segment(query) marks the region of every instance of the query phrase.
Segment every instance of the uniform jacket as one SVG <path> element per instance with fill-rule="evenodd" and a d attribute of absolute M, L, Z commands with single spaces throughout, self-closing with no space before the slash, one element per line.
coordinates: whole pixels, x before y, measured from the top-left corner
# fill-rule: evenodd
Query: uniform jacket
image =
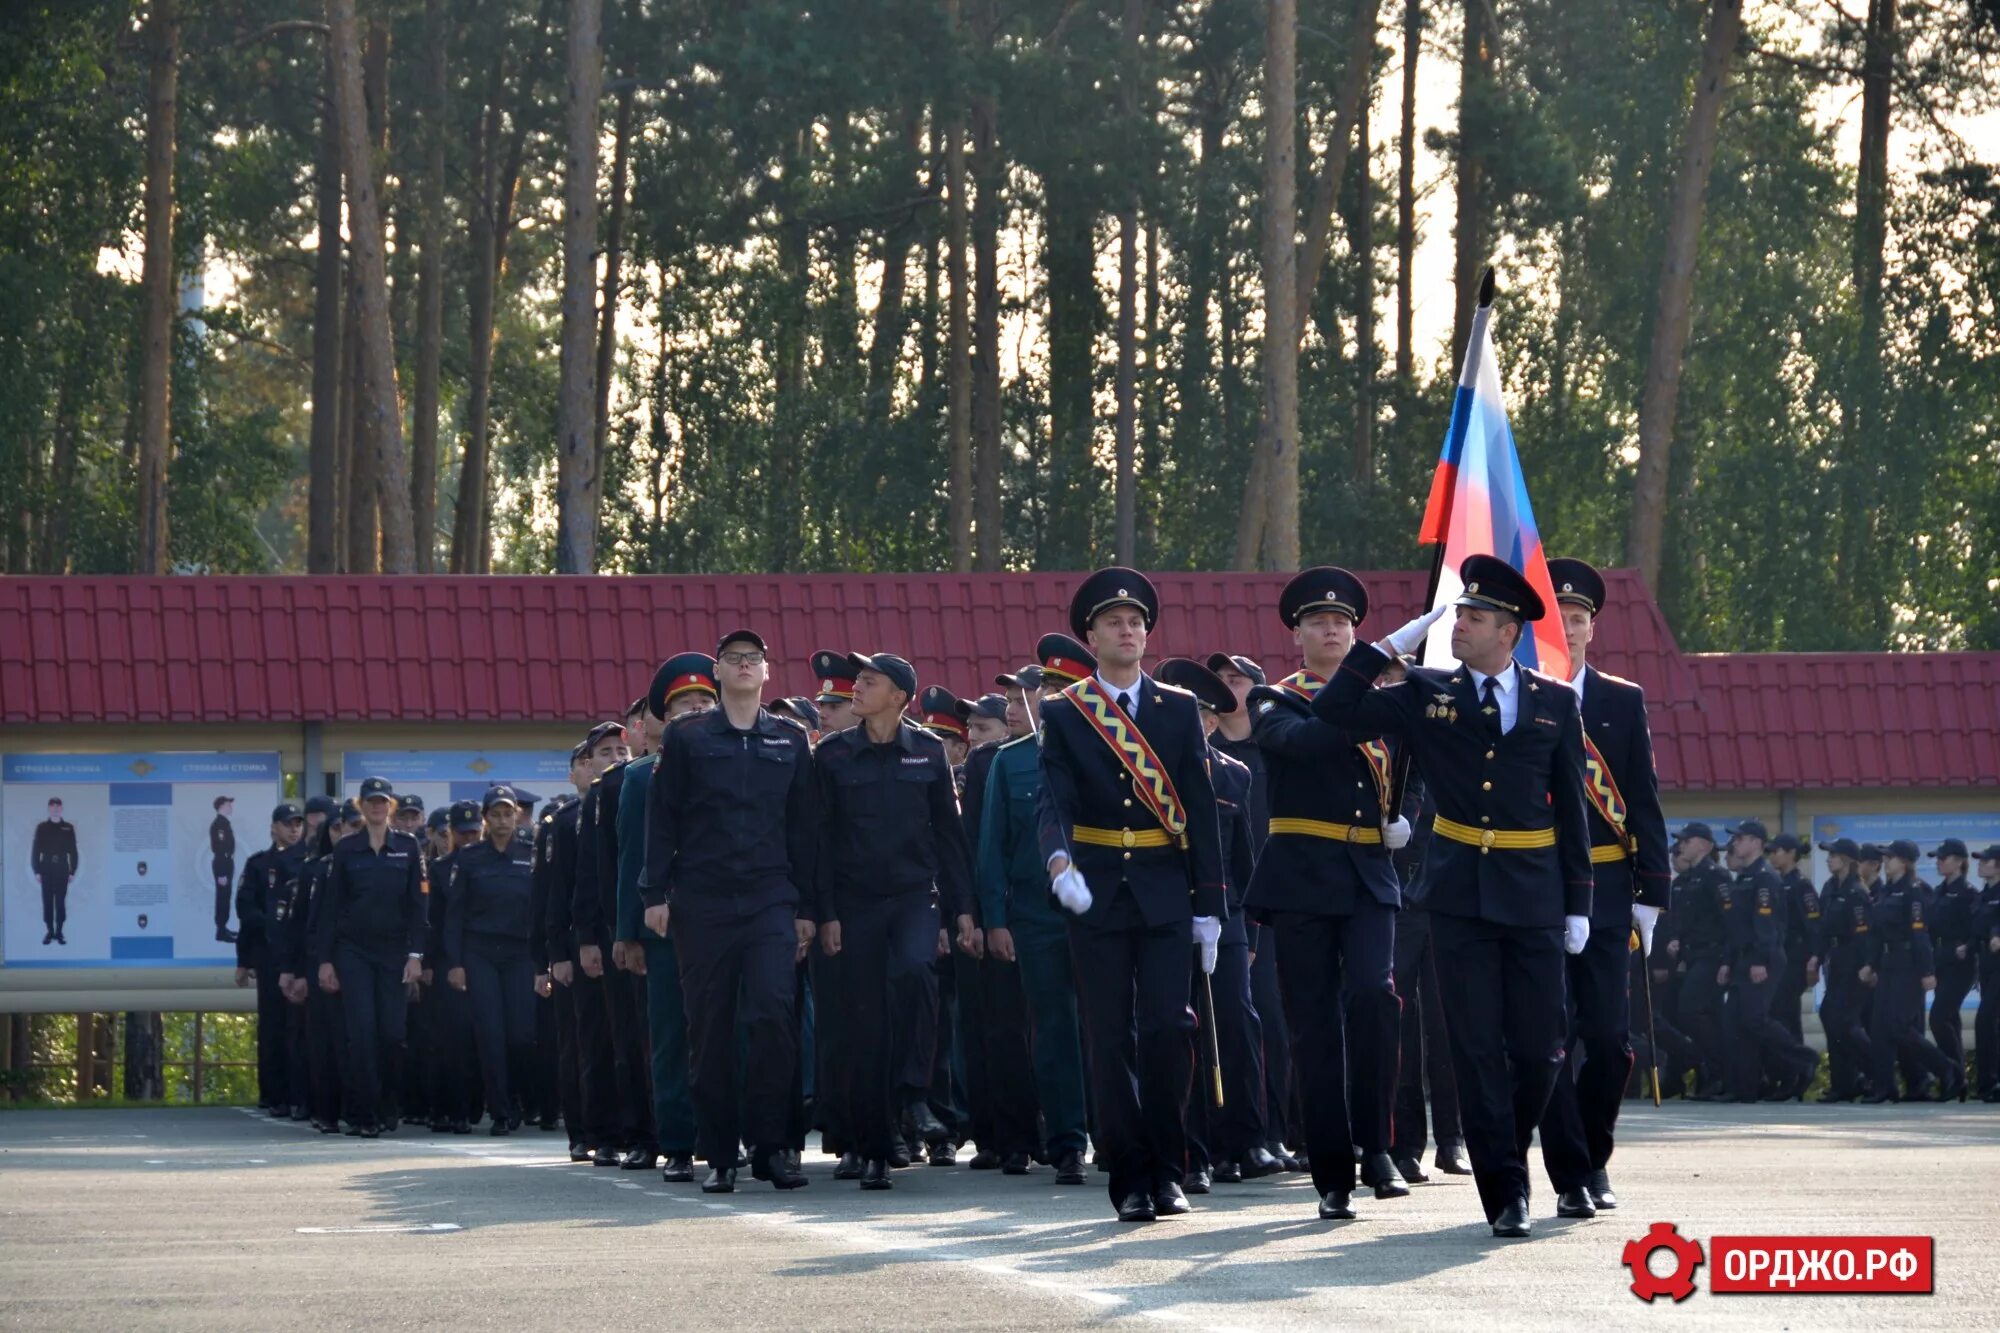
<path fill-rule="evenodd" d="M 580 940 L 574 924 L 574 902 L 582 802 L 580 798 L 563 805 L 555 814 L 550 830 L 544 884 L 544 914 L 540 920 L 546 935 L 548 955 L 551 962 L 575 961 Z"/>
<path fill-rule="evenodd" d="M 555 830 L 558 817 L 564 809 L 576 800 L 574 795 L 565 793 L 554 799 L 542 812 L 536 822 L 532 840 L 533 854 L 533 879 L 532 920 L 542 925 L 534 931 L 531 941 L 530 954 L 538 973 L 547 973 L 553 961 L 566 961 L 568 957 L 566 938 L 562 952 L 552 952 L 547 927 L 551 899 L 554 895 L 557 870 L 555 863 Z"/>
<path fill-rule="evenodd" d="M 630 761 L 615 764 L 593 781 L 580 800 L 575 875 L 573 884 L 572 923 L 579 944 L 594 944 L 608 950 L 616 917 L 618 844 L 617 810 L 624 780 Z"/>
<path fill-rule="evenodd" d="M 1979 905 L 1979 894 L 1962 875 L 1942 882 L 1935 888 L 1930 906 L 1930 931 L 1939 963 L 1956 959 L 1957 949 L 1966 945 L 1969 958 L 1974 940 L 1974 917 Z"/>
<path fill-rule="evenodd" d="M 1357 644 L 1313 702 L 1313 714 L 1356 740 L 1392 734 L 1411 746 L 1441 818 L 1475 829 L 1555 832 L 1554 847 L 1491 850 L 1438 836 L 1431 843 L 1426 871 L 1428 909 L 1518 927 L 1555 927 L 1570 915 L 1590 916 L 1593 882 L 1584 786 L 1582 736 L 1577 696 L 1565 683 L 1521 667 L 1516 726 L 1496 737 L 1482 716 L 1470 671 L 1412 668 L 1406 680 L 1378 690 L 1373 684 L 1389 659 L 1371 644 Z"/>
<path fill-rule="evenodd" d="M 657 756 L 650 754 L 633 761 L 625 768 L 615 815 L 617 846 L 617 899 L 614 938 L 627 941 L 642 941 L 644 904 L 640 891 L 646 852 L 646 809 Z"/>
<path fill-rule="evenodd" d="M 511 949 L 528 949 L 534 930 L 533 905 L 534 852 L 531 839 L 517 834 L 504 849 L 484 839 L 453 854 L 450 876 L 444 891 L 447 924 L 442 945 L 446 967 L 464 966 L 468 940 L 489 940 Z"/>
<path fill-rule="evenodd" d="M 1585 665 L 1582 699 L 1582 726 L 1610 769 L 1626 805 L 1625 830 L 1635 841 L 1632 859 L 1597 864 L 1592 923 L 1614 929 L 1624 928 L 1630 918 L 1629 907 L 1634 902 L 1665 910 L 1672 878 L 1666 822 L 1661 805 L 1643 687 Z M 1585 795 L 1593 848 L 1618 846 L 1617 834 Z M 1625 892 L 1609 892 L 1614 885 Z"/>
<path fill-rule="evenodd" d="M 837 920 L 858 902 L 937 888 L 948 914 L 954 917 L 974 912 L 969 853 L 955 782 L 941 741 L 904 720 L 891 742 L 874 744 L 861 725 L 823 739 L 811 761 L 817 782 L 820 842 L 816 857 L 818 879 L 815 894 L 824 920 Z"/>
<path fill-rule="evenodd" d="M 1800 967 L 1809 956 L 1820 956 L 1819 941 L 1823 932 L 1822 923 L 1823 912 L 1820 896 L 1804 873 L 1795 866 L 1781 876 L 1787 913 L 1784 941 L 1789 963 Z"/>
<path fill-rule="evenodd" d="M 1784 926 L 1782 880 L 1761 856 L 1721 886 L 1720 895 L 1728 962 L 1735 968 L 1747 968 L 1753 965 L 1776 969 L 1782 959 Z"/>
<path fill-rule="evenodd" d="M 1159 823 L 1135 793 L 1125 768 L 1067 695 L 1047 700 L 1043 704 L 1039 824 L 1044 865 L 1059 852 L 1068 855 L 1091 890 L 1093 903 L 1080 919 L 1089 926 L 1107 918 L 1121 884 L 1129 885 L 1143 920 L 1152 926 L 1227 913 L 1225 876 L 1216 802 L 1207 761 L 1209 749 L 1194 696 L 1141 674 L 1134 691 L 1139 698 L 1135 726 L 1152 749 L 1176 791 L 1187 821 L 1185 850 L 1174 846 L 1121 848 L 1076 842 L 1075 827 L 1138 832 L 1161 829 Z"/>
<path fill-rule="evenodd" d="M 238 967 L 254 968 L 264 966 L 270 956 L 270 917 L 281 890 L 280 878 L 293 872 L 286 850 L 275 845 L 253 854 L 247 861 L 241 874 L 235 898 L 235 908 L 239 923 L 236 955 Z"/>
<path fill-rule="evenodd" d="M 1256 841 L 1249 815 L 1253 776 L 1249 767 L 1211 745 L 1211 780 L 1215 792 L 1219 830 L 1223 845 L 1223 858 L 1227 879 L 1228 913 L 1222 923 L 1221 943 L 1252 946 L 1243 900 L 1254 879 L 1256 863 Z"/>
<path fill-rule="evenodd" d="M 1059 910 L 1051 900 L 1039 826 L 1040 739 L 1029 735 L 1000 745 L 986 773 L 975 875 L 982 927 L 1011 929 L 1023 912 L 1043 920 Z"/>
<path fill-rule="evenodd" d="M 333 959 L 336 942 L 384 962 L 423 952 L 426 944 L 429 887 L 424 852 L 414 836 L 391 829 L 379 852 L 371 847 L 366 829 L 343 836 L 330 853 L 328 874 L 317 913 L 317 957 L 324 962 Z"/>
<path fill-rule="evenodd" d="M 212 821 L 209 830 L 212 858 L 217 861 L 233 860 L 235 853 L 235 839 L 232 825 L 229 820 L 218 813 Z"/>
<path fill-rule="evenodd" d="M 36 876 L 48 875 L 75 876 L 78 864 L 78 851 L 75 827 L 67 820 L 46 819 L 36 826 L 31 849 L 31 862 Z"/>
<path fill-rule="evenodd" d="M 1914 875 L 1886 884 L 1869 909 L 1870 931 L 1866 964 L 1879 970 L 1887 963 L 1908 960 L 1914 977 L 1934 976 L 1934 953 L 1926 921 L 1925 897 L 1928 886 Z"/>

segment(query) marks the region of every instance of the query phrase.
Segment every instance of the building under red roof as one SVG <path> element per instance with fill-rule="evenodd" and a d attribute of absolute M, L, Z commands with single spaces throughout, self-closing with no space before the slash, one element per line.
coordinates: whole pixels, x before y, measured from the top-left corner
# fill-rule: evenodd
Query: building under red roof
<path fill-rule="evenodd" d="M 1043 574 L 715 576 L 695 577 L 11 578 L 0 580 L 0 728 L 107 724 L 578 722 L 615 713 L 645 686 L 657 661 L 684 648 L 712 650 L 721 631 L 750 625 L 771 643 L 777 692 L 811 692 L 809 656 L 817 647 L 898 651 L 914 662 L 922 678 L 971 696 L 987 689 L 994 671 L 1026 662 L 1040 633 L 1064 627 L 1074 573 Z M 1612 570 L 1592 661 L 1647 687 L 1662 786 L 1677 793 L 1900 788 L 2000 789 L 2000 654 L 1684 654 L 1633 570 Z M 1273 610 L 1282 574 L 1177 573 L 1156 576 L 1165 609 L 1152 644 L 1156 656 L 1233 651 L 1279 667 L 1292 659 L 1291 637 Z M 1419 572 L 1366 573 L 1374 601 L 1367 627 L 1388 630 L 1416 613 L 1425 585 Z"/>

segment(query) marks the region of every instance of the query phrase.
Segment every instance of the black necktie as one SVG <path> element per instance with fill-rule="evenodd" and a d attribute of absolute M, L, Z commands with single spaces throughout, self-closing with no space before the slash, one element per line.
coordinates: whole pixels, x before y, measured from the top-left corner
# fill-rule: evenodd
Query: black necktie
<path fill-rule="evenodd" d="M 1128 718 L 1133 716 L 1133 703 L 1131 695 L 1126 692 L 1121 692 L 1117 697 L 1119 708 L 1125 713 Z"/>
<path fill-rule="evenodd" d="M 1497 697 L 1495 678 L 1490 676 L 1484 682 L 1482 693 L 1482 714 L 1486 719 L 1489 730 L 1495 734 L 1503 734 L 1503 727 Z"/>

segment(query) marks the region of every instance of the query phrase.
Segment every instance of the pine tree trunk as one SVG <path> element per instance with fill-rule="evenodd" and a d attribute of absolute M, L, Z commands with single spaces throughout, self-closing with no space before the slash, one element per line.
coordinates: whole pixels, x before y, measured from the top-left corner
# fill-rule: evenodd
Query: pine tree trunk
<path fill-rule="evenodd" d="M 569 0 L 560 365 L 556 428 L 558 461 L 556 571 L 571 574 L 595 572 L 596 531 L 595 360 L 593 343 L 596 329 L 599 113 L 602 83 L 602 0 Z"/>
<path fill-rule="evenodd" d="M 767 569 L 772 573 L 793 571 L 799 565 L 801 538 L 798 489 L 802 468 L 802 443 L 800 436 L 804 413 L 810 253 L 810 233 L 804 210 L 811 169 L 810 137 L 805 130 L 793 131 L 784 156 L 777 219 L 781 293 L 774 340 L 775 423 L 770 435 L 770 486 L 766 501 Z"/>
<path fill-rule="evenodd" d="M 1405 0 L 1397 202 L 1397 338 L 1396 373 L 1400 401 L 1407 402 L 1415 388 L 1413 332 L 1415 224 L 1416 104 L 1424 18 L 1422 0 Z"/>
<path fill-rule="evenodd" d="M 418 324 L 415 353 L 411 475 L 411 511 L 417 573 L 431 573 L 435 570 L 440 367 L 443 332 L 443 275 L 445 146 L 448 87 L 447 47 L 450 31 L 444 0 L 426 0 L 426 91 L 422 129 L 425 151 L 424 177 L 419 189 L 419 265 L 417 279 Z"/>
<path fill-rule="evenodd" d="M 878 433 L 888 424 L 893 412 L 900 359 L 909 317 L 907 293 L 910 252 L 916 230 L 917 209 L 913 206 L 905 210 L 885 232 L 882 276 L 870 343 L 865 421 L 871 433 Z M 923 149 L 923 118 L 920 111 L 912 111 L 905 119 L 903 146 L 913 164 L 920 162 Z M 921 196 L 923 181 L 913 166 L 908 185 L 913 199 Z"/>
<path fill-rule="evenodd" d="M 1265 554 L 1265 568 L 1294 569 L 1298 561 L 1298 260 L 1296 192 L 1296 0 L 1271 0 L 1267 12 L 1264 97 L 1265 132 L 1262 235 L 1264 326 L 1262 361 L 1264 402 L 1257 447 L 1238 524 L 1235 564 L 1242 569 L 1258 569 L 1260 550 Z"/>
<path fill-rule="evenodd" d="M 1380 0 L 1357 0 L 1336 100 L 1334 123 L 1315 185 L 1315 194 L 1306 218 L 1297 267 L 1296 319 L 1299 339 L 1303 340 L 1331 239 L 1332 226 L 1350 158 L 1365 111 L 1362 106 L 1374 87 L 1373 70 L 1374 42 Z M 1367 155 L 1364 129 L 1363 154 Z"/>
<path fill-rule="evenodd" d="M 144 30 L 149 69 L 146 127 L 146 173 L 144 199 L 145 250 L 142 268 L 141 419 L 138 454 L 138 529 L 133 568 L 141 574 L 166 574 L 170 568 L 167 492 L 171 437 L 171 389 L 174 360 L 174 323 L 178 299 L 174 267 L 176 119 L 180 24 L 175 0 L 154 0 Z"/>
<path fill-rule="evenodd" d="M 1459 153 L 1456 176 L 1457 210 L 1454 233 L 1454 273 L 1455 303 L 1451 354 L 1454 366 L 1464 353 L 1472 316 L 1488 261 L 1489 229 L 1485 158 L 1491 137 L 1487 122 L 1499 36 L 1490 23 L 1492 0 L 1464 0 L 1459 117 Z"/>
<path fill-rule="evenodd" d="M 1048 366 L 1050 426 L 1050 457 L 1047 481 L 1047 529 L 1037 561 L 1044 568 L 1077 569 L 1093 558 L 1091 523 L 1096 487 L 1094 424 L 1095 340 L 1101 315 L 1101 302 L 1095 276 L 1094 217 L 1084 183 L 1062 173 L 1044 180 L 1047 242 L 1044 257 L 1048 298 Z"/>
<path fill-rule="evenodd" d="M 1002 192 L 1005 169 L 997 140 L 997 104 L 989 95 L 973 98 L 969 115 L 973 142 L 973 174 L 976 186 L 971 223 L 974 256 L 973 399 L 973 430 L 976 539 L 975 568 L 988 572 L 1001 569 L 1004 536 L 1001 501 L 1002 421 L 1000 362 L 1000 299 L 998 289 L 998 245 L 1003 209 Z"/>
<path fill-rule="evenodd" d="M 319 144 L 315 165 L 317 236 L 315 260 L 315 303 L 312 358 L 312 415 L 309 440 L 308 571 L 316 575 L 341 570 L 341 454 L 340 443 L 343 334 L 342 329 L 344 259 L 341 222 L 342 189 L 338 122 L 333 87 L 331 54 L 326 55 Z"/>
<path fill-rule="evenodd" d="M 1116 334 L 1114 528 L 1114 553 L 1117 563 L 1128 566 L 1136 563 L 1137 324 L 1139 297 L 1138 255 L 1139 247 L 1138 183 L 1131 182 L 1119 216 L 1119 286 Z M 1121 107 L 1127 124 L 1136 128 L 1139 114 L 1138 84 L 1143 72 L 1141 0 L 1125 0 L 1121 28 L 1121 44 L 1125 68 L 1121 91 Z"/>
<path fill-rule="evenodd" d="M 395 351 L 389 317 L 387 271 L 381 203 L 369 135 L 358 34 L 355 25 L 354 0 L 326 0 L 329 45 L 333 56 L 348 199 L 348 227 L 356 272 L 354 317 L 357 323 L 361 377 L 357 436 L 368 451 L 381 518 L 383 568 L 390 573 L 410 573 L 415 566 L 406 458 L 397 395 Z"/>
<path fill-rule="evenodd" d="M 948 287 L 946 317 L 947 357 L 947 412 L 949 520 L 954 570 L 967 571 L 974 566 L 974 512 L 971 410 L 973 397 L 969 278 L 967 256 L 969 233 L 968 175 L 965 152 L 966 120 L 955 90 L 952 102 L 943 117 L 943 145 L 947 198 L 945 262 Z M 957 0 L 946 0 L 947 18 L 955 31 L 961 22 Z"/>
<path fill-rule="evenodd" d="M 1361 100 L 1355 130 L 1362 150 L 1358 164 L 1358 186 L 1352 238 L 1356 259 L 1356 304 L 1355 409 L 1350 474 L 1357 491 L 1365 491 L 1372 480 L 1374 468 L 1374 378 L 1376 371 L 1374 253 L 1373 228 L 1375 195 L 1369 144 L 1372 92 Z"/>
<path fill-rule="evenodd" d="M 617 318 L 621 301 L 625 227 L 630 166 L 630 143 L 635 114 L 636 80 L 628 80 L 621 86 L 614 130 L 613 160 L 605 235 L 605 267 L 598 325 L 594 417 L 595 471 L 598 488 L 593 507 L 601 510 L 608 462 L 611 387 L 616 368 L 617 348 Z"/>
<path fill-rule="evenodd" d="M 1670 199 L 1667 234 L 1656 301 L 1639 429 L 1639 453 L 1625 558 L 1639 569 L 1648 587 L 1657 592 L 1661 570 L 1667 476 L 1677 402 L 1691 320 L 1695 266 L 1706 191 L 1719 134 L 1719 117 L 1727 93 L 1742 16 L 1742 0 L 1712 0 L 1697 80 Z"/>
<path fill-rule="evenodd" d="M 345 420 L 346 434 L 344 456 L 347 470 L 343 509 L 346 524 L 344 571 L 353 574 L 380 572 L 380 539 L 373 454 L 367 437 L 363 404 L 365 380 L 361 349 L 361 332 L 357 312 L 359 303 L 357 267 L 350 263 L 347 279 L 347 307 L 343 320 L 348 360 L 346 380 Z"/>

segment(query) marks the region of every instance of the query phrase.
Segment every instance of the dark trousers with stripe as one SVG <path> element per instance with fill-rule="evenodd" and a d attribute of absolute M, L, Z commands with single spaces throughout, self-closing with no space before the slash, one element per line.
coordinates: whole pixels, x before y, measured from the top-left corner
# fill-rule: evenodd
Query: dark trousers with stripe
<path fill-rule="evenodd" d="M 1540 1123 L 1541 1146 L 1551 1185 L 1560 1192 L 1584 1187 L 1592 1171 L 1605 1169 L 1613 1152 L 1615 1127 L 1634 1059 L 1630 1033 L 1630 962 L 1629 929 L 1594 922 L 1583 952 L 1565 958 L 1569 1050 L 1557 1073 L 1550 1100 Z M 1608 891 L 1600 876 L 1598 892 Z M 1616 892 L 1620 902 L 1630 893 Z"/>

